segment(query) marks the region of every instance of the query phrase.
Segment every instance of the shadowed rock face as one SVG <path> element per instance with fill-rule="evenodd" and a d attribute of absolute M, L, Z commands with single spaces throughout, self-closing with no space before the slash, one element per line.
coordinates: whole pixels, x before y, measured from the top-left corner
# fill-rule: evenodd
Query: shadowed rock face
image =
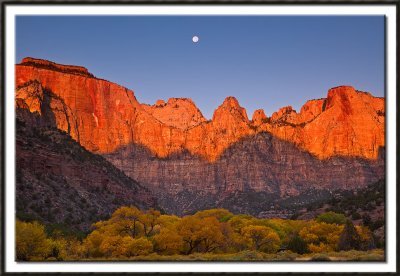
<path fill-rule="evenodd" d="M 384 153 L 375 161 L 360 158 L 346 157 L 335 157 L 325 160 L 321 160 L 287 142 L 275 137 L 268 133 L 260 133 L 254 136 L 248 136 L 226 149 L 219 159 L 211 163 L 198 156 L 194 156 L 187 152 L 172 155 L 164 159 L 157 158 L 145 147 L 137 145 L 130 145 L 122 148 L 114 153 L 105 155 L 106 159 L 121 169 L 128 175 L 161 196 L 169 196 L 172 200 L 160 203 L 165 210 L 183 210 L 180 206 L 177 199 L 186 191 L 202 195 L 209 199 L 213 198 L 215 201 L 209 202 L 207 207 L 222 207 L 217 201 L 223 202 L 237 192 L 246 193 L 260 193 L 269 194 L 276 198 L 283 198 L 297 196 L 310 190 L 360 189 L 384 177 Z M 187 208 L 188 213 L 195 211 Z M 233 208 L 236 206 L 228 206 L 227 208 Z M 188 201 L 193 200 L 189 196 Z"/>
<path fill-rule="evenodd" d="M 17 214 L 24 217 L 28 215 L 32 218 L 41 220 L 47 223 L 60 223 L 77 230 L 88 231 L 92 223 L 109 216 L 122 205 L 133 205 L 143 209 L 153 207 L 158 208 L 155 197 L 145 188 L 116 168 L 102 157 L 89 152 L 82 147 L 66 134 L 51 126 L 48 120 L 36 113 L 31 113 L 25 109 L 17 108 L 16 157 L 16 198 Z M 46 105 L 41 105 L 42 114 L 46 112 Z"/>
<path fill-rule="evenodd" d="M 91 152 L 101 154 L 133 179 L 145 185 L 157 194 L 163 207 L 174 212 L 189 212 L 201 207 L 210 207 L 238 204 L 227 200 L 233 194 L 239 193 L 247 195 L 257 193 L 266 195 L 265 199 L 298 196 L 311 190 L 357 189 L 384 177 L 384 162 L 381 150 L 384 146 L 384 99 L 374 97 L 368 93 L 360 92 L 349 86 L 343 86 L 330 89 L 326 99 L 309 100 L 298 113 L 289 106 L 281 109 L 268 118 L 262 110 L 257 110 L 250 121 L 245 110 L 234 97 L 228 97 L 215 111 L 211 121 L 206 121 L 192 101 L 188 99 L 171 99 L 167 102 L 159 101 L 153 106 L 139 104 L 132 91 L 113 83 L 95 78 L 84 70 L 71 68 L 51 63 L 47 65 L 31 59 L 16 66 L 16 106 L 39 114 L 41 124 L 47 122 L 70 135 L 75 141 Z"/>

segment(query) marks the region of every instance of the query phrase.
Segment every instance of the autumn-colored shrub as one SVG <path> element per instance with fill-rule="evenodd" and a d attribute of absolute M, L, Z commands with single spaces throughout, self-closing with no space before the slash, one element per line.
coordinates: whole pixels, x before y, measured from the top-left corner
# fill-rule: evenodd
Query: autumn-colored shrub
<path fill-rule="evenodd" d="M 200 211 L 193 215 L 181 217 L 162 214 L 156 210 L 140 210 L 133 206 L 118 208 L 108 219 L 94 223 L 92 231 L 86 237 L 76 236 L 70 231 L 63 231 L 53 226 L 46 230 L 44 226 L 37 222 L 24 222 L 16 220 L 16 258 L 20 261 L 46 260 L 51 261 L 86 260 L 194 260 L 199 261 L 216 260 L 257 261 L 268 260 L 275 261 L 308 260 L 314 261 L 323 260 L 384 260 L 384 250 L 366 251 L 375 247 L 373 235 L 367 226 L 355 226 L 349 221 L 344 225 L 340 224 L 340 216 L 333 214 L 321 216 L 316 220 L 259 219 L 248 215 L 234 215 L 225 209 L 214 209 Z"/>
<path fill-rule="evenodd" d="M 346 223 L 346 219 L 345 215 L 337 213 L 330 211 L 331 212 L 324 213 L 318 216 L 316 219 L 317 222 L 324 222 L 330 224 L 337 224 L 342 225 Z"/>
<path fill-rule="evenodd" d="M 52 245 L 51 240 L 47 238 L 44 228 L 44 226 L 35 221 L 35 222 L 30 223 L 17 220 L 16 223 L 16 256 L 17 260 L 24 261 L 39 260 L 43 260 L 47 258 L 51 253 L 52 249 Z"/>
<path fill-rule="evenodd" d="M 299 235 L 308 245 L 309 251 L 316 253 L 321 252 L 334 251 L 337 249 L 337 245 L 341 231 L 342 233 L 343 226 L 335 224 L 330 224 L 323 222 L 319 223 L 315 221 L 311 221 L 307 226 L 300 230 Z"/>
<path fill-rule="evenodd" d="M 153 245 L 147 238 L 143 237 L 133 239 L 129 237 L 130 241 L 128 243 L 127 241 L 126 249 L 127 247 L 126 256 L 129 256 L 127 257 L 134 256 L 147 255 L 153 251 Z"/>

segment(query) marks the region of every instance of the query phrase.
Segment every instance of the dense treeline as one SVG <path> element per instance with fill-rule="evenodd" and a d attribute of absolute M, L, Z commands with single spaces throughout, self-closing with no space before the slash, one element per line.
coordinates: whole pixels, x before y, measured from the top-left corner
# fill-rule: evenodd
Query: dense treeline
<path fill-rule="evenodd" d="M 127 259 L 150 255 L 155 259 L 168 256 L 199 254 L 231 254 L 247 251 L 259 252 L 264 254 L 276 254 L 283 251 L 301 254 L 331 252 L 346 250 L 368 250 L 374 248 L 374 243 L 370 230 L 363 226 L 355 226 L 342 215 L 331 212 L 321 215 L 316 220 L 308 220 L 259 219 L 248 215 L 235 215 L 224 209 L 215 209 L 200 211 L 191 216 L 179 217 L 172 215 L 164 215 L 153 209 L 142 211 L 134 207 L 121 207 L 115 211 L 109 219 L 93 224 L 93 231 L 81 239 L 72 236 L 64 235 L 61 231 L 54 230 L 49 233 L 44 226 L 37 222 L 23 222 L 17 219 L 16 228 L 16 242 L 17 260 L 27 261 L 40 260 L 54 260 Z"/>

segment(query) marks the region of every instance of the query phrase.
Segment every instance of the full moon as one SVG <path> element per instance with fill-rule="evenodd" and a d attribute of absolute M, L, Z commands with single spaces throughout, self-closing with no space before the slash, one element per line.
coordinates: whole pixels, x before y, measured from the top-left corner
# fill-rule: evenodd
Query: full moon
<path fill-rule="evenodd" d="M 197 36 L 193 36 L 192 40 L 195 44 L 196 43 L 199 41 L 199 37 Z"/>

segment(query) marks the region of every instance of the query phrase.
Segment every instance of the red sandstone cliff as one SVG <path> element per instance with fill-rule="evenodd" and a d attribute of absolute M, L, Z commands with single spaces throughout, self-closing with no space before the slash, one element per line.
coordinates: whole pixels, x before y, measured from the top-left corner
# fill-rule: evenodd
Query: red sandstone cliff
<path fill-rule="evenodd" d="M 352 156 L 363 157 L 369 159 L 376 159 L 380 147 L 384 147 L 385 135 L 385 115 L 384 99 L 375 97 L 368 93 L 357 91 L 352 87 L 348 86 L 340 86 L 329 90 L 328 94 L 326 99 L 308 101 L 301 109 L 301 113 L 297 113 L 289 107 L 283 108 L 271 117 L 272 124 L 264 124 L 259 128 L 269 131 L 279 138 L 289 141 L 308 151 L 314 155 L 322 159 L 334 156 Z"/>
<path fill-rule="evenodd" d="M 48 69 L 67 73 L 72 74 L 77 74 L 92 77 L 94 76 L 89 72 L 87 68 L 81 66 L 69 65 L 58 64 L 47 60 L 38 59 L 29 57 L 25 57 L 27 58 L 22 59 L 21 64 L 27 65 L 31 65 L 36 67 Z"/>
<path fill-rule="evenodd" d="M 50 105 L 58 128 L 67 132 L 84 147 L 93 152 L 110 153 L 125 145 L 132 143 L 140 144 L 146 147 L 159 157 L 165 157 L 175 152 L 180 152 L 185 149 L 210 161 L 215 161 L 230 146 L 242 138 L 264 131 L 268 131 L 277 137 L 292 143 L 322 159 L 337 155 L 342 156 L 353 156 L 371 159 L 377 158 L 379 147 L 384 146 L 384 99 L 373 97 L 370 93 L 360 92 L 349 86 L 343 86 L 330 89 L 326 99 L 308 101 L 298 113 L 289 106 L 281 109 L 268 118 L 259 110 L 250 122 L 245 111 L 233 97 L 228 97 L 221 106 L 216 109 L 212 121 L 206 121 L 194 104 L 186 99 L 170 99 L 169 103 L 158 102 L 153 106 L 141 105 L 136 99 L 132 91 L 113 83 L 96 78 L 83 67 L 61 65 L 51 62 L 29 58 L 16 66 L 16 87 L 22 86 L 29 81 L 36 80 L 44 89 L 54 93 L 57 97 L 51 99 Z M 25 99 L 26 107 L 34 112 L 41 100 L 31 100 L 34 96 L 28 91 L 19 90 L 16 98 Z"/>

